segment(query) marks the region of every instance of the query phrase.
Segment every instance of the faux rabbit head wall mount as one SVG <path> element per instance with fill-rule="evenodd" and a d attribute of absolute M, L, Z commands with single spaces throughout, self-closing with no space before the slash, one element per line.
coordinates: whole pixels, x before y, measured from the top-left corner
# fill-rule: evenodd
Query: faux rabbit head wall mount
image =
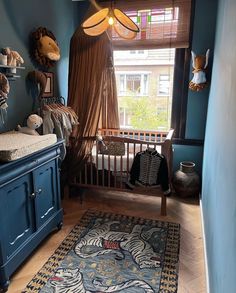
<path fill-rule="evenodd" d="M 60 50 L 55 37 L 51 31 L 44 27 L 40 27 L 30 34 L 30 53 L 31 57 L 36 63 L 42 67 L 47 68 L 54 66 L 56 61 L 60 60 Z"/>
<path fill-rule="evenodd" d="M 207 85 L 206 75 L 205 72 L 208 65 L 209 56 L 210 50 L 208 49 L 206 53 L 206 55 L 197 55 L 192 51 L 191 50 L 192 58 L 192 65 L 194 70 L 193 71 L 194 76 L 193 77 L 189 84 L 189 88 L 194 91 L 199 91 L 204 89 Z"/>

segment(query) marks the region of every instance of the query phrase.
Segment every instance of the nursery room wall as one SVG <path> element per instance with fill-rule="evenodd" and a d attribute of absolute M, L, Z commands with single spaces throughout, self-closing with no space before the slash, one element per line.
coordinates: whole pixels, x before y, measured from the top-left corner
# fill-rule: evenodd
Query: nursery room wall
<path fill-rule="evenodd" d="M 236 187 L 236 157 L 235 153 L 236 139 L 236 133 L 235 129 L 236 121 L 236 85 L 235 78 L 236 56 L 236 36 L 235 32 L 236 20 L 236 2 L 233 0 L 220 0 L 218 11 L 214 60 L 211 86 L 207 119 L 205 146 L 204 152 L 203 175 L 202 204 L 204 220 L 206 243 L 206 249 L 208 264 L 210 292 L 218 293 L 225 292 L 235 292 L 236 288 L 236 230 L 235 226 L 236 220 L 236 199 L 235 195 Z"/>
<path fill-rule="evenodd" d="M 55 74 L 55 94 L 67 98 L 68 64 L 70 38 L 84 16 L 88 7 L 89 2 L 76 2 L 65 0 L 49 0 L 45 2 L 38 0 L 23 0 L 19 1 L 9 0 L 0 0 L 0 48 L 8 46 L 20 53 L 24 59 L 26 70 L 20 70 L 21 78 L 10 83 L 11 89 L 8 102 L 8 116 L 5 125 L 0 125 L 0 133 L 15 128 L 17 124 L 22 124 L 24 120 L 32 110 L 34 103 L 32 95 L 27 86 L 25 77 L 29 71 L 35 70 L 29 56 L 28 40 L 29 34 L 32 30 L 40 26 L 45 26 L 54 33 L 61 50 L 61 58 L 52 70 Z M 217 7 L 216 6 L 217 1 L 213 0 L 206 1 L 202 0 L 197 0 L 195 3 L 195 17 L 193 31 L 193 50 L 199 54 L 204 54 L 209 47 L 211 50 L 209 68 L 211 68 L 214 44 L 215 20 Z M 188 92 L 187 118 L 186 125 L 186 139 L 202 140 L 204 137 L 209 88 L 200 93 Z M 174 145 L 174 170 L 178 169 L 180 161 L 187 160 L 194 161 L 198 172 L 201 173 L 202 167 L 203 145 Z M 190 66 L 189 71 L 189 79 L 192 79 L 192 69 Z"/>
<path fill-rule="evenodd" d="M 29 54 L 29 36 L 30 32 L 41 26 L 45 27 L 49 30 L 53 32 L 59 45 L 61 53 L 61 58 L 52 69 L 48 70 L 54 72 L 55 90 L 55 94 L 67 98 L 69 49 L 70 39 L 81 18 L 78 16 L 84 14 L 83 9 L 88 7 L 86 3 L 81 3 L 78 10 L 78 2 L 74 2 L 70 0 L 49 0 L 45 1 L 37 0 L 23 0 L 19 1 L 9 0 L 0 0 L 0 49 L 8 46 L 12 49 L 18 51 L 23 58 L 25 62 L 22 66 L 26 69 L 16 71 L 22 77 L 10 82 L 10 93 L 8 96 L 8 106 L 7 117 L 5 125 L 0 125 L 0 132 L 4 132 L 15 128 L 17 124 L 22 124 L 25 119 L 33 110 L 35 93 L 33 93 L 27 85 L 26 78 L 28 72 L 36 69 L 31 61 Z"/>
<path fill-rule="evenodd" d="M 210 53 L 207 77 L 209 82 L 211 78 L 211 71 L 214 53 L 215 28 L 217 12 L 217 0 L 196 0 L 194 10 L 193 36 L 192 39 L 192 50 L 197 54 L 204 55 L 208 49 L 210 49 Z M 187 112 L 185 134 L 185 139 L 200 141 L 204 140 L 208 100 L 211 83 L 209 83 L 209 86 L 202 91 L 198 92 L 188 91 Z M 174 170 L 178 169 L 180 161 L 193 161 L 196 165 L 196 169 L 201 175 L 202 171 L 203 149 L 203 145 L 179 145 L 174 145 Z M 193 76 L 192 70 L 193 70 L 191 62 L 189 72 L 189 80 L 191 80 Z"/>

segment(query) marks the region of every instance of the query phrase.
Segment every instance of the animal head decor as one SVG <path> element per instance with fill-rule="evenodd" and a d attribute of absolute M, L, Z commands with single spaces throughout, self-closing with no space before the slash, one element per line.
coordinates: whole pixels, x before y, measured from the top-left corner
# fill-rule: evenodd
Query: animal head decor
<path fill-rule="evenodd" d="M 8 99 L 7 95 L 9 94 L 10 88 L 9 83 L 7 78 L 4 74 L 0 73 L 0 109 L 6 109 L 8 107 L 7 102 L 7 97 Z"/>
<path fill-rule="evenodd" d="M 192 51 L 191 50 L 192 58 L 192 65 L 194 70 L 193 71 L 194 76 L 193 77 L 189 84 L 189 88 L 194 91 L 199 91 L 205 88 L 207 85 L 206 75 L 205 72 L 208 65 L 209 56 L 210 50 L 208 49 L 206 53 L 206 55 L 197 55 Z"/>
<path fill-rule="evenodd" d="M 48 68 L 54 66 L 56 61 L 60 60 L 60 50 L 55 37 L 51 31 L 44 27 L 39 27 L 36 31 L 32 32 L 30 36 L 30 54 L 32 59 L 41 66 Z"/>

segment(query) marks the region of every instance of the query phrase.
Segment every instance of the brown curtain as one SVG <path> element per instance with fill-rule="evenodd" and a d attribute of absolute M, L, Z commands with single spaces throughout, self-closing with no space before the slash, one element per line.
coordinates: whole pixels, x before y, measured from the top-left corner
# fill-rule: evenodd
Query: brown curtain
<path fill-rule="evenodd" d="M 78 115 L 80 124 L 72 142 L 69 154 L 69 176 L 74 177 L 78 173 L 91 150 L 98 128 L 100 117 L 102 114 L 102 120 L 106 121 L 108 127 L 112 126 L 119 127 L 118 115 L 117 98 L 115 88 L 115 81 L 113 69 L 111 65 L 112 49 L 109 39 L 105 33 L 97 37 L 91 37 L 84 34 L 83 30 L 79 27 L 72 37 L 70 45 L 69 80 L 68 105 L 73 108 Z M 103 116 L 109 112 L 115 114 L 112 119 Z M 102 111 L 103 108 L 108 110 Z"/>
<path fill-rule="evenodd" d="M 102 99 L 101 120 L 99 126 L 99 127 L 107 129 L 119 129 L 120 127 L 118 109 L 118 105 L 117 92 L 116 85 L 115 72 L 113 62 L 113 57 L 111 56 L 110 60 L 109 65 L 105 72 L 105 80 L 106 84 L 104 90 L 103 99 Z"/>

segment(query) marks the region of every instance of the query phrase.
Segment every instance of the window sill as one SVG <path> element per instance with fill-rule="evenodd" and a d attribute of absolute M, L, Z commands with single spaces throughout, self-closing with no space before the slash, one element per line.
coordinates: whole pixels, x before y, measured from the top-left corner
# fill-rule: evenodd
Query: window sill
<path fill-rule="evenodd" d="M 147 94 L 132 94 L 134 95 L 126 94 L 122 94 L 118 93 L 118 97 L 149 97 L 149 95 Z"/>
<path fill-rule="evenodd" d="M 177 138 L 173 138 L 173 144 L 180 145 L 184 145 L 199 146 L 203 146 L 204 144 L 204 140 L 192 139 L 185 139 Z"/>

